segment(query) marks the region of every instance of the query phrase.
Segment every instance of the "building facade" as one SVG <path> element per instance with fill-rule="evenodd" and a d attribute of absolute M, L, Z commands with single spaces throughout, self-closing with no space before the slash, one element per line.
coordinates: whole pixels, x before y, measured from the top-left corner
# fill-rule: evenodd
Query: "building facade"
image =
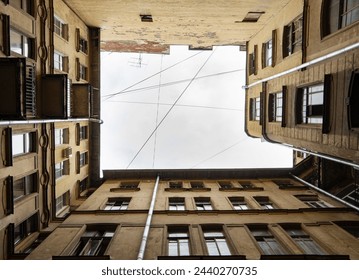
<path fill-rule="evenodd" d="M 158 1 L 134 1 L 130 3 L 99 1 L 55 0 L 2 0 L 0 4 L 0 131 L 1 135 L 0 202 L 3 210 L 0 217 L 0 259 L 160 259 L 183 258 L 208 259 L 212 258 L 255 259 L 359 259 L 358 215 L 355 209 L 359 204 L 357 173 L 358 155 L 358 99 L 354 92 L 358 85 L 358 6 L 355 1 L 329 0 L 237 1 L 169 1 L 158 6 Z M 186 44 L 195 49 L 209 49 L 217 45 L 237 45 L 248 52 L 245 124 L 248 135 L 295 147 L 295 168 L 282 170 L 165 170 L 105 171 L 104 179 L 100 180 L 100 48 L 109 51 L 143 51 L 157 53 L 167 53 L 170 44 Z M 327 156 L 353 164 L 345 167 L 329 160 L 306 155 L 302 151 Z M 149 212 L 153 218 L 148 226 Z M 119 10 L 126 12 L 119 18 Z M 334 195 L 323 194 L 322 189 Z"/>
<path fill-rule="evenodd" d="M 100 51 L 99 47 L 100 37 L 99 29 L 88 26 L 62 1 L 11 0 L 0 2 L 1 33 L 0 31 L 0 105 L 1 154 L 0 175 L 1 193 L 0 238 L 5 245 L 0 248 L 0 259 L 23 259 L 32 250 L 75 208 L 79 205 L 87 194 L 90 185 L 96 185 L 99 173 L 99 121 L 100 112 L 99 94 L 100 82 L 99 61 Z"/>
<path fill-rule="evenodd" d="M 355 109 L 358 105 L 356 96 L 358 59 L 359 6 L 357 1 L 348 1 L 324 0 L 322 1 L 292 1 L 281 11 L 274 18 L 269 24 L 248 41 L 246 105 L 246 128 L 247 134 L 253 137 L 263 138 L 269 142 L 285 144 L 306 151 L 341 159 L 357 166 L 359 161 L 357 114 Z"/>
<path fill-rule="evenodd" d="M 353 259 L 359 259 L 359 242 L 358 238 L 359 218 L 356 211 L 323 194 L 319 193 L 293 178 L 289 173 L 297 170 L 286 169 L 280 170 L 276 169 L 260 170 L 152 170 L 104 171 L 105 182 L 34 250 L 26 259 L 121 259 L 125 260 L 146 259 L 150 260 L 165 259 Z M 148 215 L 152 217 L 148 224 Z"/>

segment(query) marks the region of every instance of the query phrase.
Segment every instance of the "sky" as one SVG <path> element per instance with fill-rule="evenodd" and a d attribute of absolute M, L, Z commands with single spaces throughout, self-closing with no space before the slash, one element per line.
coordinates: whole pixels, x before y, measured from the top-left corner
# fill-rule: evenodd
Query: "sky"
<path fill-rule="evenodd" d="M 171 46 L 170 54 L 101 53 L 101 93 L 102 97 L 101 112 L 103 123 L 101 127 L 101 169 L 174 169 L 183 168 L 187 169 L 222 168 L 247 168 L 292 167 L 292 150 L 277 144 L 272 144 L 248 137 L 244 131 L 244 102 L 245 68 L 245 52 L 240 52 L 238 46 L 213 47 L 213 51 L 200 51 L 188 50 L 188 46 Z"/>

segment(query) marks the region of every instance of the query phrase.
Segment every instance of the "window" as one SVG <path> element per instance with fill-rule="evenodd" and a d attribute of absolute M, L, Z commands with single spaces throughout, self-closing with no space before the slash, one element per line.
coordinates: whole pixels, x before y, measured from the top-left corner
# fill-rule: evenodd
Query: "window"
<path fill-rule="evenodd" d="M 245 17 L 242 22 L 257 22 L 261 15 L 265 13 L 263 12 L 248 12 L 246 16 Z"/>
<path fill-rule="evenodd" d="M 264 255 L 280 255 L 287 254 L 287 252 L 268 229 L 266 225 L 262 225 L 258 226 L 256 225 L 254 226 L 248 226 L 248 227 L 256 241 L 261 250 Z"/>
<path fill-rule="evenodd" d="M 20 55 L 31 58 L 34 58 L 35 54 L 35 42 L 33 38 L 29 38 L 20 32 L 13 29 L 10 29 L 10 51 L 11 51 Z"/>
<path fill-rule="evenodd" d="M 29 15 L 34 16 L 34 1 L 32 0 L 8 0 L 9 4 L 20 10 L 22 10 L 29 14 Z"/>
<path fill-rule="evenodd" d="M 233 184 L 232 186 L 231 182 L 227 181 L 222 181 L 217 183 L 219 184 L 221 190 L 232 189 L 233 189 Z"/>
<path fill-rule="evenodd" d="M 70 255 L 77 256 L 103 256 L 115 232 L 116 226 L 110 225 L 100 225 L 102 226 L 94 225 L 90 225 L 92 226 L 87 226 L 87 228 L 80 240 Z"/>
<path fill-rule="evenodd" d="M 250 98 L 250 120 L 254 121 L 259 121 L 260 119 L 260 97 L 256 97 L 258 98 Z"/>
<path fill-rule="evenodd" d="M 67 72 L 68 72 L 68 57 L 59 52 L 55 51 L 54 54 L 54 69 L 56 69 L 60 71 Z"/>
<path fill-rule="evenodd" d="M 14 134 L 12 136 L 12 156 L 16 156 L 28 153 L 36 152 L 36 132 L 28 132 L 30 133 Z"/>
<path fill-rule="evenodd" d="M 204 186 L 203 182 L 190 182 L 191 188 L 194 189 L 203 189 L 204 187 Z"/>
<path fill-rule="evenodd" d="M 58 214 L 67 207 L 70 203 L 70 192 L 68 191 L 56 198 L 56 202 L 55 207 L 57 215 Z"/>
<path fill-rule="evenodd" d="M 183 188 L 183 183 L 181 182 L 169 182 L 169 187 L 172 189 L 179 189 Z"/>
<path fill-rule="evenodd" d="M 78 192 L 80 197 L 83 196 L 85 196 L 85 192 L 87 191 L 88 187 L 88 178 L 86 178 L 84 179 L 80 181 L 79 180 L 78 191 L 80 192 Z"/>
<path fill-rule="evenodd" d="M 13 181 L 13 197 L 14 201 L 15 201 L 23 197 L 32 193 L 37 192 L 37 173 L 34 173 L 19 179 Z"/>
<path fill-rule="evenodd" d="M 59 17 L 55 16 L 54 17 L 54 33 L 61 37 L 62 38 L 66 40 L 68 40 L 68 25 L 63 22 Z"/>
<path fill-rule="evenodd" d="M 206 211 L 213 210 L 213 208 L 211 204 L 210 198 L 195 198 L 196 209 L 200 211 Z"/>
<path fill-rule="evenodd" d="M 80 140 L 84 140 L 88 139 L 88 126 L 81 126 L 79 132 Z"/>
<path fill-rule="evenodd" d="M 359 108 L 359 95 L 357 94 L 359 87 L 359 69 L 357 70 L 352 72 L 349 88 L 348 101 L 348 118 L 349 128 L 352 129 L 359 128 L 359 110 L 356 108 Z"/>
<path fill-rule="evenodd" d="M 222 231 L 221 230 L 213 229 L 204 229 L 203 232 L 206 245 L 208 253 L 211 256 L 220 256 L 231 255 L 230 249 L 229 248 L 225 237 Z"/>
<path fill-rule="evenodd" d="M 174 211 L 181 211 L 185 210 L 185 199 L 183 198 L 176 197 L 172 197 L 170 198 L 169 199 L 169 210 Z"/>
<path fill-rule="evenodd" d="M 301 229 L 300 225 L 282 225 L 282 226 L 288 234 L 301 249 L 305 254 L 325 255 L 326 253 L 308 234 Z"/>
<path fill-rule="evenodd" d="M 55 133 L 54 137 L 55 141 L 55 145 L 68 144 L 69 144 L 69 129 L 67 128 L 63 128 L 65 129 L 55 129 Z"/>
<path fill-rule="evenodd" d="M 272 38 L 262 45 L 262 50 L 263 60 L 262 67 L 264 68 L 270 66 L 272 66 L 272 59 L 273 49 Z"/>
<path fill-rule="evenodd" d="M 249 181 L 240 181 L 237 183 L 239 183 L 242 189 L 249 189 L 247 190 L 254 189 L 262 189 L 255 186 Z"/>
<path fill-rule="evenodd" d="M 256 63 L 256 53 L 254 50 L 254 52 L 249 54 L 248 63 L 248 67 L 249 75 L 253 75 L 252 74 L 256 75 L 257 70 Z"/>
<path fill-rule="evenodd" d="M 169 228 L 168 229 L 168 235 L 167 239 L 168 243 L 168 255 L 171 256 L 189 256 L 190 254 L 189 237 L 188 232 L 188 228 L 184 227 L 171 227 Z"/>
<path fill-rule="evenodd" d="M 319 199 L 318 198 L 316 195 L 295 195 L 295 197 L 303 202 L 307 205 L 311 207 L 312 208 L 325 208 L 332 207 L 331 205 Z"/>
<path fill-rule="evenodd" d="M 88 53 L 88 45 L 87 40 L 81 37 L 80 36 L 79 43 L 79 50 L 82 52 L 86 54 Z"/>
<path fill-rule="evenodd" d="M 247 204 L 244 198 L 245 197 L 230 197 L 229 199 L 232 204 L 233 208 L 236 210 L 246 210 L 250 209 Z"/>
<path fill-rule="evenodd" d="M 326 36 L 354 23 L 359 20 L 359 4 L 357 0 L 324 0 L 322 5 L 323 11 L 323 15 L 321 20 L 322 24 L 323 30 L 322 29 L 323 36 Z"/>
<path fill-rule="evenodd" d="M 79 75 L 80 79 L 87 80 L 87 67 L 81 64 L 79 66 Z"/>
<path fill-rule="evenodd" d="M 264 196 L 257 196 L 253 198 L 260 204 L 262 210 L 263 209 L 274 209 L 278 208 L 272 203 L 274 202 L 270 201 L 268 197 Z"/>
<path fill-rule="evenodd" d="M 15 226 L 14 231 L 14 245 L 16 245 L 18 244 L 27 237 L 38 230 L 38 217 L 36 213 L 29 218 L 21 223 Z"/>
<path fill-rule="evenodd" d="M 139 183 L 140 182 L 121 182 L 120 187 L 122 189 L 138 189 Z"/>
<path fill-rule="evenodd" d="M 55 178 L 58 179 L 65 175 L 68 175 L 69 173 L 69 160 L 65 160 L 55 164 Z"/>
<path fill-rule="evenodd" d="M 88 153 L 86 152 L 82 153 L 80 153 L 79 160 L 79 166 L 82 167 L 88 164 Z"/>
<path fill-rule="evenodd" d="M 291 23 L 284 27 L 283 36 L 283 56 L 284 58 L 302 49 L 302 37 L 303 19 L 304 18 L 300 17 L 299 18 L 291 22 Z"/>
<path fill-rule="evenodd" d="M 296 120 L 297 124 L 323 124 L 324 102 L 324 84 L 320 83 L 322 84 L 318 84 L 297 89 L 296 110 L 296 115 L 297 119 Z"/>
<path fill-rule="evenodd" d="M 104 208 L 104 210 L 109 211 L 123 210 L 127 210 L 131 198 L 109 198 Z"/>
<path fill-rule="evenodd" d="M 283 96 L 282 92 L 277 92 L 279 93 L 274 93 L 269 95 L 269 113 L 268 111 L 269 117 L 269 121 L 272 122 L 282 122 L 283 106 Z"/>
<path fill-rule="evenodd" d="M 152 15 L 148 14 L 142 14 L 141 16 L 140 14 L 141 21 L 144 22 L 153 22 L 153 20 Z"/>

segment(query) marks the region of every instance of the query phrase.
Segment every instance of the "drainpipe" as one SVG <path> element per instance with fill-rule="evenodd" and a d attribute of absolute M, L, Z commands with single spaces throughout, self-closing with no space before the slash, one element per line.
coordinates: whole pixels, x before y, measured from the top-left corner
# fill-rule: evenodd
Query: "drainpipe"
<path fill-rule="evenodd" d="M 309 187 L 317 191 L 326 195 L 339 202 L 346 205 L 347 206 L 356 210 L 357 211 L 359 211 L 359 207 L 357 207 L 335 196 L 328 192 L 324 191 L 324 190 L 319 188 L 314 185 L 313 185 L 297 176 L 293 174 L 290 174 L 293 178 L 299 181 Z"/>
<path fill-rule="evenodd" d="M 157 176 L 153 192 L 150 207 L 148 213 L 148 214 L 145 227 L 143 234 L 142 240 L 139 251 L 138 255 L 137 260 L 143 260 L 146 246 L 148 238 L 149 231 L 151 223 L 153 213 L 154 209 L 157 192 L 159 183 L 159 180 L 160 178 L 158 174 Z"/>

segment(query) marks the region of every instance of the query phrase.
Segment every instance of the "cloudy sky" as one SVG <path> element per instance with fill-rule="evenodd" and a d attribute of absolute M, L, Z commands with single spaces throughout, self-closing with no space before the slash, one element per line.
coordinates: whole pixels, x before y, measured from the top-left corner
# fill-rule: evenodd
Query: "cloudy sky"
<path fill-rule="evenodd" d="M 101 153 L 101 169 L 198 168 L 223 168 L 288 167 L 292 166 L 292 152 L 288 148 L 263 142 L 259 139 L 249 138 L 244 131 L 244 91 L 241 87 L 245 85 L 245 53 L 233 46 L 217 47 L 212 51 L 188 51 L 188 46 L 173 46 L 169 55 L 118 53 L 102 53 L 101 85 L 102 91 L 102 118 L 105 122 L 102 126 Z"/>

